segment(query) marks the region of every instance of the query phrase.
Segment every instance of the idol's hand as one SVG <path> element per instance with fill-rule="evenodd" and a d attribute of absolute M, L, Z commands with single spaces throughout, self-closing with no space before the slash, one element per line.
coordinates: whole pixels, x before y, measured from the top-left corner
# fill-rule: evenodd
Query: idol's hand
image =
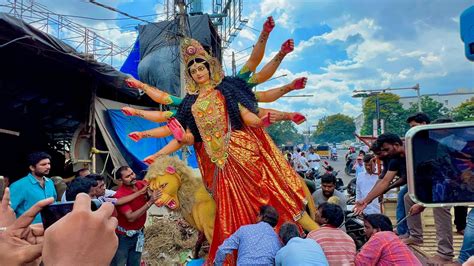
<path fill-rule="evenodd" d="M 265 22 L 263 26 L 263 31 L 267 33 L 270 33 L 273 29 L 275 27 L 275 23 L 273 17 L 271 16 L 269 16 Z"/>
<path fill-rule="evenodd" d="M 295 112 L 290 115 L 291 119 L 294 123 L 298 125 L 304 122 L 305 120 L 306 122 L 306 117 L 303 115 L 299 113 Z"/>
<path fill-rule="evenodd" d="M 125 78 L 125 82 L 129 87 L 139 89 L 143 89 L 144 85 L 145 84 L 140 81 L 135 79 L 136 78 L 131 77 L 126 79 Z"/>
<path fill-rule="evenodd" d="M 297 90 L 305 88 L 307 81 L 307 77 L 300 77 L 302 78 L 298 78 L 292 81 L 291 86 L 291 87 L 293 90 Z"/>
<path fill-rule="evenodd" d="M 181 141 L 183 140 L 185 131 L 184 130 L 184 129 L 180 123 L 176 118 L 170 118 L 168 121 L 168 125 L 167 125 L 176 140 Z"/>
<path fill-rule="evenodd" d="M 282 44 L 280 52 L 284 55 L 285 55 L 293 51 L 294 49 L 294 41 L 293 39 L 289 39 Z"/>
<path fill-rule="evenodd" d="M 276 122 L 276 114 L 272 113 L 273 112 L 268 112 L 266 116 L 262 119 L 262 125 L 263 127 L 267 127 Z"/>

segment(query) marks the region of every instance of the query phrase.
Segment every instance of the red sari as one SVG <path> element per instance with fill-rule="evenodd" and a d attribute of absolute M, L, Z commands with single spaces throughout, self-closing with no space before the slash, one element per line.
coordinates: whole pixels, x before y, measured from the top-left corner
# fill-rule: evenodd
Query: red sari
<path fill-rule="evenodd" d="M 244 127 L 240 130 L 229 131 L 228 116 L 224 98 L 219 91 L 215 90 L 203 97 L 199 96 L 192 108 L 193 115 L 203 141 L 195 144 L 195 148 L 204 183 L 216 201 L 216 213 L 213 237 L 208 259 L 209 264 L 213 262 L 218 246 L 241 226 L 255 222 L 260 206 L 270 205 L 276 208 L 280 216 L 279 225 L 287 221 L 294 221 L 299 219 L 304 211 L 306 201 L 300 178 L 288 163 L 269 135 L 261 128 Z"/>

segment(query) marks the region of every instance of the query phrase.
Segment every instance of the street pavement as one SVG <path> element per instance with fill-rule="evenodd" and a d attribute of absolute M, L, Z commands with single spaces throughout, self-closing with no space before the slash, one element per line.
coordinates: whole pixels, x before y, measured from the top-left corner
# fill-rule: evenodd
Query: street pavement
<path fill-rule="evenodd" d="M 347 153 L 347 149 L 343 150 L 338 150 L 338 159 L 337 161 L 333 161 L 329 159 L 322 159 L 322 161 L 326 161 L 337 171 L 339 171 L 338 176 L 338 177 L 342 178 L 343 182 L 344 182 L 344 186 L 348 186 L 347 185 L 353 177 L 354 176 L 350 176 L 346 175 L 344 170 L 346 161 L 345 160 L 345 154 Z"/>

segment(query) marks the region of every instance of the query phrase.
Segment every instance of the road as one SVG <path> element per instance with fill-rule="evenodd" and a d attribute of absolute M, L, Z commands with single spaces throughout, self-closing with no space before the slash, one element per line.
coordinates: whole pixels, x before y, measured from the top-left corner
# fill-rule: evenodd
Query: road
<path fill-rule="evenodd" d="M 343 181 L 345 186 L 348 184 L 353 177 L 354 176 L 350 176 L 346 175 L 344 170 L 346 161 L 345 160 L 345 155 L 347 152 L 347 150 L 338 150 L 338 160 L 336 161 L 332 161 L 329 159 L 322 159 L 322 161 L 327 161 L 336 171 L 339 170 L 339 172 L 338 177 L 342 178 Z"/>

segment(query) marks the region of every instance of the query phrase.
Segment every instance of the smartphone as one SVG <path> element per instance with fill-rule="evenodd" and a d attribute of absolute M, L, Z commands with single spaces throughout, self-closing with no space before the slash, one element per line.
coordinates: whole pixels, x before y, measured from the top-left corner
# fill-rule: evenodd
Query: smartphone
<path fill-rule="evenodd" d="M 474 121 L 468 122 L 460 122 L 417 126 L 409 130 L 406 135 L 406 154 L 408 183 L 409 195 L 416 201 L 427 207 L 460 206 L 466 206 L 474 203 Z"/>
<path fill-rule="evenodd" d="M 43 224 L 44 229 L 46 229 L 60 219 L 73 210 L 74 201 L 70 201 L 66 202 L 62 202 L 54 203 L 45 207 L 41 211 L 41 216 Z M 95 199 L 91 199 L 91 211 L 95 211 L 101 206 L 101 202 Z"/>

